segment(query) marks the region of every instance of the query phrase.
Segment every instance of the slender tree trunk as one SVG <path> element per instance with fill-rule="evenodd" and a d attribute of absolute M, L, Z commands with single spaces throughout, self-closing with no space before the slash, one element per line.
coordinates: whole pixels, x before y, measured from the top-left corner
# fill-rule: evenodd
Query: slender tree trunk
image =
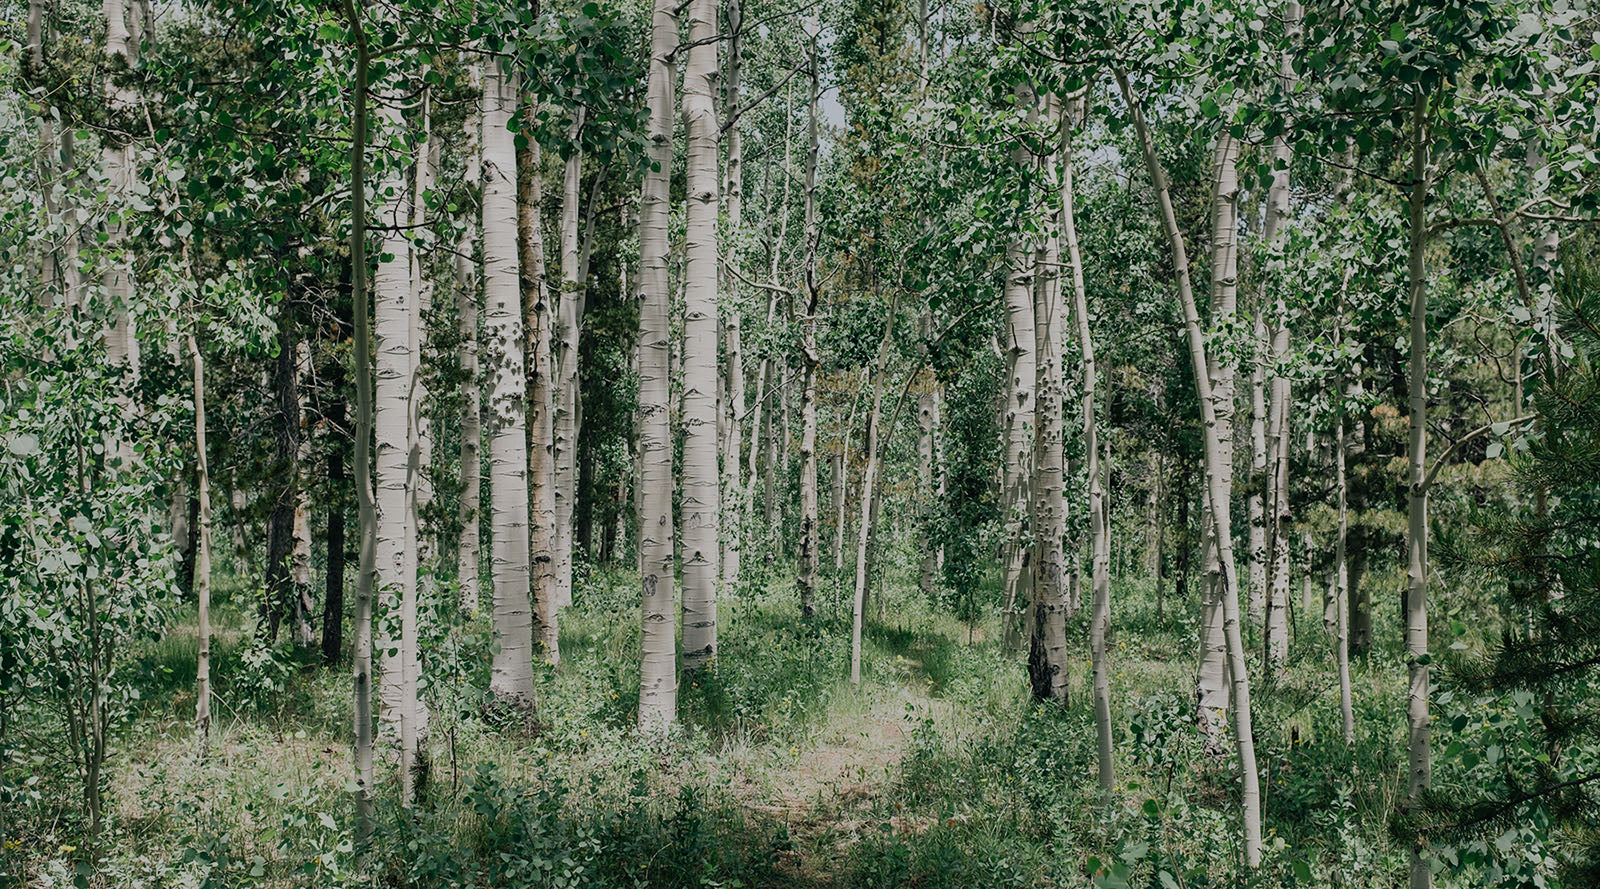
<path fill-rule="evenodd" d="M 1336 408 L 1334 453 L 1337 522 L 1335 561 L 1335 588 L 1334 593 L 1335 629 L 1334 638 L 1343 740 L 1347 746 L 1354 744 L 1353 698 L 1349 659 L 1349 579 L 1346 555 L 1348 532 L 1347 496 L 1348 492 L 1346 430 L 1343 378 L 1341 373 L 1336 382 L 1339 395 Z M 1341 291 L 1335 324 L 1336 350 L 1341 346 L 1344 320 L 1343 295 Z"/>
<path fill-rule="evenodd" d="M 536 648 L 551 665 L 559 663 L 556 527 L 557 523 L 554 442 L 555 362 L 552 355 L 553 328 L 557 318 L 549 299 L 541 210 L 543 200 L 541 148 L 529 128 L 517 150 L 519 196 L 518 205 L 518 247 L 523 319 L 527 416 L 526 436 L 527 475 L 530 500 L 530 572 L 533 637 Z M 527 121 L 535 117 L 535 103 L 528 101 L 524 106 Z"/>
<path fill-rule="evenodd" d="M 639 433 L 640 497 L 639 542 L 642 595 L 642 643 L 639 724 L 647 732 L 662 733 L 676 719 L 676 647 L 672 616 L 674 589 L 673 477 L 673 441 L 669 418 L 669 354 L 671 337 L 668 262 L 669 189 L 673 156 L 673 127 L 674 55 L 679 42 L 675 0 L 654 0 L 648 92 L 649 111 L 647 153 L 651 166 L 644 176 L 640 205 L 639 236 L 640 333 L 639 338 Z"/>
<path fill-rule="evenodd" d="M 1266 375 L 1264 363 L 1258 360 L 1254 365 L 1251 376 L 1251 471 L 1248 500 L 1249 536 L 1249 594 L 1248 616 L 1259 628 L 1264 620 L 1268 578 L 1268 546 L 1266 530 L 1267 521 L 1264 492 L 1272 486 L 1267 480 L 1268 458 L 1267 429 Z M 1255 312 L 1252 341 L 1264 351 L 1270 351 L 1270 340 L 1262 308 L 1258 306 Z"/>
<path fill-rule="evenodd" d="M 458 353 L 462 376 L 463 411 L 461 421 L 459 520 L 461 527 L 457 543 L 457 572 L 460 608 L 467 614 L 475 614 L 480 606 L 480 523 L 481 417 L 478 328 L 480 307 L 479 276 L 475 256 L 478 237 L 476 214 L 469 212 L 463 218 L 454 263 L 459 340 Z M 465 125 L 465 180 L 469 191 L 477 191 L 482 180 L 482 160 L 480 142 L 482 97 L 480 92 L 469 111 Z M 481 80 L 482 74 L 474 63 L 470 79 Z"/>
<path fill-rule="evenodd" d="M 714 83 L 718 74 L 717 49 L 718 18 L 716 0 L 691 0 L 688 9 L 688 51 L 681 106 L 687 135 L 686 174 L 683 465 L 681 512 L 683 545 L 682 641 L 684 670 L 694 671 L 714 660 L 717 650 L 717 588 L 719 577 L 720 540 L 717 417 L 717 296 L 719 276 L 718 213 L 719 209 L 718 136 Z"/>
<path fill-rule="evenodd" d="M 809 619 L 816 615 L 815 598 L 819 557 L 819 530 L 817 476 L 817 376 L 821 361 L 816 334 L 821 283 L 817 277 L 818 228 L 817 217 L 817 165 L 819 150 L 819 108 L 820 86 L 816 24 L 807 23 L 811 32 L 809 63 L 808 141 L 805 178 L 804 235 L 806 247 L 804 277 L 806 301 L 802 323 L 802 348 L 803 382 L 801 400 L 800 491 L 801 495 L 798 586 L 802 618 Z"/>
<path fill-rule="evenodd" d="M 936 457 L 935 440 L 938 422 L 937 379 L 929 368 L 923 372 L 924 381 L 919 384 L 918 403 L 918 527 L 923 544 L 920 548 L 919 571 L 919 588 L 925 596 L 932 596 L 936 588 L 939 569 L 939 548 L 932 543 L 938 536 L 933 533 L 940 500 L 936 487 Z M 925 310 L 919 322 L 920 336 L 925 342 L 932 334 L 932 309 Z"/>
<path fill-rule="evenodd" d="M 1063 127 L 1061 161 L 1062 228 L 1072 280 L 1074 314 L 1081 351 L 1084 446 L 1087 458 L 1088 498 L 1091 544 L 1092 606 L 1090 634 L 1098 756 L 1098 776 L 1102 794 L 1110 794 L 1115 784 L 1114 755 L 1110 710 L 1109 670 L 1107 644 L 1110 621 L 1109 554 L 1109 534 L 1099 452 L 1100 441 L 1096 409 L 1097 369 L 1075 217 L 1074 170 L 1075 160 L 1071 139 L 1076 120 L 1084 106 L 1082 98 L 1071 101 Z"/>
<path fill-rule="evenodd" d="M 482 228 L 485 368 L 489 385 L 488 408 L 488 461 L 490 476 L 491 564 L 494 652 L 489 691 L 497 700 L 530 710 L 535 706 L 532 669 L 534 639 L 530 597 L 528 459 L 526 432 L 526 359 L 524 351 L 518 244 L 518 175 L 514 138 L 509 121 L 521 93 L 513 78 L 501 73 L 498 60 L 489 60 L 483 73 L 483 167 Z"/>
<path fill-rule="evenodd" d="M 300 412 L 301 406 L 298 391 L 298 338 L 291 304 L 286 302 L 280 309 L 278 325 L 278 354 L 274 363 L 273 384 L 276 415 L 272 472 L 272 503 L 268 523 L 268 556 L 264 584 L 264 597 L 258 608 L 260 623 L 257 631 L 265 638 L 276 640 L 282 619 L 289 617 L 294 644 L 301 644 L 297 566 L 293 564 L 298 547 L 296 522 L 299 503 Z"/>
<path fill-rule="evenodd" d="M 872 405 L 868 418 L 865 447 L 866 461 L 860 498 L 861 513 L 856 553 L 856 568 L 852 620 L 851 665 L 851 684 L 859 688 L 861 677 L 862 632 L 869 577 L 869 546 L 873 522 L 873 507 L 880 462 L 879 445 L 883 387 L 887 377 L 888 360 L 893 340 L 894 317 L 897 306 L 892 302 L 886 317 L 885 327 L 869 383 L 872 394 Z"/>
<path fill-rule="evenodd" d="M 733 276 L 723 276 L 727 304 L 723 319 L 726 378 L 722 456 L 723 475 L 721 508 L 722 538 L 721 584 L 724 591 L 732 590 L 739 579 L 744 501 L 742 474 L 743 458 L 742 424 L 746 401 L 742 349 L 742 305 Z M 743 0 L 730 0 L 727 6 L 728 52 L 724 75 L 725 86 L 726 150 L 725 183 L 722 191 L 727 215 L 727 227 L 732 243 L 727 251 L 730 263 L 739 264 L 742 230 L 743 167 L 739 101 L 740 96 L 743 28 Z"/>
<path fill-rule="evenodd" d="M 291 604 L 294 621 L 295 646 L 310 649 L 317 642 L 311 619 L 314 608 L 311 593 L 312 559 L 310 480 L 309 475 L 312 454 L 310 434 L 306 426 L 307 409 L 305 381 L 312 371 L 309 345 L 302 338 L 295 345 L 294 360 L 295 426 L 294 497 L 292 509 L 292 544 L 289 576 Z"/>
<path fill-rule="evenodd" d="M 411 267 L 413 294 L 408 327 L 413 369 L 413 377 L 408 422 L 409 441 L 408 466 L 412 480 L 407 531 L 407 552 L 412 562 L 407 571 L 415 578 L 412 585 L 431 584 L 434 570 L 420 571 L 421 566 L 430 566 L 436 559 L 435 539 L 424 529 L 423 522 L 434 497 L 432 473 L 433 447 L 432 418 L 428 403 L 427 376 L 421 368 L 429 349 L 428 320 L 432 313 L 435 288 L 434 272 L 429 266 L 426 248 L 432 245 L 424 239 L 412 253 Z M 425 86 L 422 92 L 419 131 L 424 141 L 417 151 L 411 210 L 412 233 L 428 237 L 427 194 L 433 191 L 441 156 L 441 140 L 433 136 L 433 89 Z M 414 658 L 417 654 L 415 646 L 406 645 L 406 649 Z"/>
<path fill-rule="evenodd" d="M 345 497 L 344 492 L 348 479 L 345 464 L 345 446 L 349 434 L 346 429 L 346 402 L 341 394 L 333 399 L 327 411 L 328 443 L 327 469 L 328 499 L 326 507 L 326 563 L 321 646 L 322 663 L 327 666 L 335 665 L 341 656 L 343 639 L 344 583 L 346 554 Z M 342 374 L 331 381 L 334 392 L 342 391 Z"/>
<path fill-rule="evenodd" d="M 560 237 L 562 285 L 558 300 L 555 360 L 553 450 L 554 470 L 553 598 L 556 609 L 572 604 L 573 543 L 572 529 L 575 512 L 579 368 L 580 309 L 586 284 L 582 277 L 579 233 L 583 154 L 581 148 L 586 109 L 580 105 L 569 130 L 570 152 L 564 162 Z"/>
<path fill-rule="evenodd" d="M 1409 243 L 1408 276 L 1410 300 L 1410 354 L 1407 384 L 1409 393 L 1408 496 L 1406 618 L 1405 637 L 1408 672 L 1408 807 L 1416 805 L 1431 783 L 1428 618 L 1426 602 L 1428 579 L 1428 490 L 1426 480 L 1427 411 L 1427 288 L 1425 254 L 1428 237 L 1426 205 L 1430 183 L 1426 93 L 1416 92 L 1412 115 L 1411 187 L 1409 191 Z M 1430 889 L 1431 873 L 1418 839 L 1411 850 L 1410 889 Z"/>
<path fill-rule="evenodd" d="M 1290 347 L 1289 316 L 1282 286 L 1274 302 L 1272 353 L 1274 372 L 1271 384 L 1270 424 L 1274 450 L 1268 492 L 1272 568 L 1265 617 L 1266 664 L 1269 671 L 1281 669 L 1287 659 L 1289 646 L 1289 556 L 1288 537 L 1292 516 L 1289 500 L 1289 456 L 1291 397 L 1289 378 L 1282 372 Z M 1287 136 L 1280 134 L 1273 138 L 1271 153 L 1273 178 L 1269 191 L 1264 234 L 1272 251 L 1280 251 L 1289 214 L 1291 149 Z M 1286 43 L 1292 46 L 1299 41 L 1301 8 L 1297 0 L 1289 0 L 1284 9 Z M 1296 79 L 1288 51 L 1279 60 L 1280 85 L 1286 94 L 1292 91 Z"/>
<path fill-rule="evenodd" d="M 132 394 L 138 390 L 141 371 L 140 350 L 132 304 L 134 295 L 131 274 L 131 262 L 121 250 L 127 238 L 127 226 L 122 214 L 113 213 L 106 224 L 103 243 L 105 253 L 112 258 L 102 271 L 102 286 L 110 321 L 105 333 L 108 364 L 122 372 L 125 384 L 116 400 L 125 420 L 131 420 L 138 410 Z M 123 0 L 102 0 L 106 24 L 105 56 L 122 58 L 110 69 L 131 68 L 136 61 L 138 46 L 128 28 Z M 101 150 L 101 165 L 104 172 L 106 191 L 118 202 L 133 188 L 135 175 L 131 145 L 107 138 Z M 126 112 L 138 99 L 131 90 L 108 80 L 105 87 L 108 108 L 116 113 Z M 115 453 L 124 465 L 131 465 L 136 457 L 131 441 L 119 436 L 113 443 Z"/>
<path fill-rule="evenodd" d="M 196 470 L 199 506 L 197 547 L 195 571 L 195 590 L 198 603 L 198 645 L 195 726 L 203 756 L 208 745 L 211 716 L 210 652 L 211 646 L 210 609 L 211 565 L 210 558 L 211 524 L 210 483 L 207 450 L 204 370 L 203 357 L 193 330 L 188 333 L 187 342 L 192 362 L 193 402 L 195 421 Z"/>
<path fill-rule="evenodd" d="M 1229 493 L 1223 473 L 1223 449 L 1206 353 L 1206 347 L 1190 279 L 1187 251 L 1175 216 L 1165 170 L 1159 160 L 1140 104 L 1134 100 L 1125 72 L 1118 68 L 1114 74 L 1130 112 L 1157 199 L 1162 223 L 1170 246 L 1200 405 L 1207 469 L 1206 498 L 1211 505 L 1211 524 L 1221 572 L 1221 595 L 1235 718 L 1235 736 L 1242 778 L 1241 806 L 1245 831 L 1245 856 L 1248 867 L 1259 867 L 1261 858 L 1260 780 L 1255 759 L 1249 679 L 1244 657 L 1231 538 L 1227 522 Z"/>

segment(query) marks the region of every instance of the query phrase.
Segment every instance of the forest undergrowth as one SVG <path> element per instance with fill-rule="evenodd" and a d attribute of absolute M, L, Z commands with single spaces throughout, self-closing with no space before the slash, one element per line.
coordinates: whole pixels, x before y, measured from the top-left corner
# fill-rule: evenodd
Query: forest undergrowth
<path fill-rule="evenodd" d="M 428 642 L 431 776 L 411 810 L 387 806 L 367 849 L 369 878 L 381 885 L 543 887 L 817 886 L 1387 886 L 1402 874 L 1406 850 L 1384 833 L 1403 794 L 1397 738 L 1363 733 L 1352 750 L 1340 741 L 1337 693 L 1327 682 L 1328 645 L 1320 627 L 1299 619 L 1291 666 L 1258 713 L 1269 856 L 1263 869 L 1246 879 L 1235 818 L 1237 780 L 1224 744 L 1209 750 L 1193 724 L 1193 704 L 1172 691 L 1188 683 L 1199 626 L 1168 599 L 1161 618 L 1148 582 L 1120 583 L 1113 659 L 1119 783 L 1107 804 L 1097 791 L 1085 620 L 1072 621 L 1071 698 L 1065 710 L 1030 699 L 1023 657 L 1001 648 L 999 626 L 963 624 L 904 583 L 889 583 L 883 623 L 869 624 L 864 684 L 849 687 L 849 617 L 827 596 L 813 624 L 793 620 L 793 591 L 783 585 L 727 598 L 721 654 L 714 668 L 682 683 L 680 725 L 662 742 L 642 743 L 632 716 L 637 704 L 635 579 L 625 572 L 586 577 L 562 627 L 563 663 L 540 674 L 537 714 L 529 720 L 486 707 L 488 624 L 441 619 Z M 161 640 L 145 642 L 131 662 L 142 702 L 112 760 L 106 831 L 94 848 L 73 845 L 66 798 L 45 794 L 11 844 L 39 885 L 245 887 L 359 885 L 351 836 L 348 674 L 314 667 L 252 640 L 253 613 L 224 605 L 213 654 L 218 716 L 210 758 L 200 760 L 192 731 L 194 638 L 182 613 Z M 1360 726 L 1399 726 L 1404 678 L 1392 627 L 1355 671 Z M 382 795 L 397 793 L 394 762 L 380 765 Z"/>

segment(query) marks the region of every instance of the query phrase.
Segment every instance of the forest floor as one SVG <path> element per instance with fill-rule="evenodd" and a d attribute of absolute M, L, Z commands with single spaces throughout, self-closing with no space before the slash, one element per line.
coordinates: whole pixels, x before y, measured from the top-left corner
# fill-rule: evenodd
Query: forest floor
<path fill-rule="evenodd" d="M 636 733 L 638 611 L 632 576 L 607 572 L 582 579 L 575 607 L 563 613 L 561 667 L 541 672 L 537 720 L 506 723 L 483 707 L 489 657 L 487 620 L 443 621 L 423 646 L 429 657 L 432 775 L 417 807 L 403 816 L 395 801 L 393 764 L 380 764 L 377 835 L 362 868 L 351 850 L 350 681 L 348 668 L 318 668 L 286 648 L 253 645 L 249 612 L 223 603 L 213 667 L 218 698 L 210 755 L 201 758 L 192 731 L 195 636 L 181 613 L 161 640 L 142 644 L 133 665 L 139 693 L 111 760 L 108 838 L 91 859 L 89 886 L 784 886 L 803 887 L 1178 886 L 1239 885 L 1237 791 L 1231 756 L 1206 755 L 1192 724 L 1190 697 L 1197 629 L 1178 602 L 1157 619 L 1148 588 L 1122 584 L 1112 654 L 1118 781 L 1114 803 L 1103 806 L 1096 791 L 1094 730 L 1081 616 L 1073 625 L 1068 708 L 1033 704 L 1021 654 L 1004 651 L 993 619 L 969 627 L 907 586 L 889 586 L 884 619 L 867 623 L 861 687 L 848 684 L 849 621 L 835 593 L 812 624 L 801 622 L 787 586 L 726 598 L 719 609 L 721 651 L 714 670 L 681 683 L 678 727 L 666 741 L 648 742 Z M 1356 665 L 1358 718 L 1368 728 L 1354 753 L 1337 743 L 1337 701 L 1329 695 L 1321 630 L 1301 625 L 1290 671 L 1257 694 L 1257 737 L 1267 795 L 1268 863 L 1255 885 L 1328 885 L 1335 873 L 1370 875 L 1344 885 L 1387 886 L 1404 875 L 1403 855 L 1378 828 L 1397 800 L 1402 674 L 1392 659 L 1375 656 Z M 27 853 L 37 887 L 70 886 L 82 871 L 84 853 L 61 843 L 68 826 L 40 817 Z"/>

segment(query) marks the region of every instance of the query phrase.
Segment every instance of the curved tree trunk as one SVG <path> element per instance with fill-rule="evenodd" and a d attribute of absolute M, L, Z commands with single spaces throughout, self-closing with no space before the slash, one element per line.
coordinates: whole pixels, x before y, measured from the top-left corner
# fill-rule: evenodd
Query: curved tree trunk
<path fill-rule="evenodd" d="M 1140 104 L 1134 99 L 1125 71 L 1115 70 L 1116 79 L 1131 116 L 1156 196 L 1161 220 L 1171 250 L 1192 365 L 1198 391 L 1206 462 L 1206 499 L 1211 506 L 1212 544 L 1218 552 L 1222 609 L 1235 718 L 1235 735 L 1242 780 L 1241 806 L 1244 826 L 1246 864 L 1253 868 L 1260 866 L 1262 841 L 1259 780 L 1255 757 L 1249 680 L 1244 657 L 1231 538 L 1227 524 L 1229 490 L 1225 483 L 1223 450 L 1206 352 L 1206 344 L 1193 292 L 1186 247 L 1174 211 L 1165 170 L 1159 160 Z"/>
<path fill-rule="evenodd" d="M 671 335 L 668 266 L 669 189 L 673 154 L 674 53 L 679 42 L 675 0 L 654 0 L 648 86 L 648 157 L 652 163 L 644 178 L 640 202 L 639 241 L 640 330 L 639 335 L 639 543 L 642 596 L 642 643 L 639 724 L 647 732 L 661 732 L 675 720 L 677 683 L 675 666 L 676 648 L 672 611 L 674 604 L 674 546 L 672 457 L 673 451 L 668 370 Z"/>
<path fill-rule="evenodd" d="M 1109 795 L 1115 784 L 1114 756 L 1110 710 L 1109 670 L 1107 644 L 1110 620 L 1109 559 L 1109 532 L 1099 458 L 1099 434 L 1096 409 L 1097 369 L 1075 218 L 1074 165 L 1071 137 L 1083 100 L 1078 98 L 1070 106 L 1063 127 L 1061 162 L 1062 228 L 1072 280 L 1074 311 L 1082 359 L 1082 408 L 1088 487 L 1088 509 L 1090 522 L 1092 607 L 1090 634 L 1098 756 L 1098 775 L 1101 792 Z"/>

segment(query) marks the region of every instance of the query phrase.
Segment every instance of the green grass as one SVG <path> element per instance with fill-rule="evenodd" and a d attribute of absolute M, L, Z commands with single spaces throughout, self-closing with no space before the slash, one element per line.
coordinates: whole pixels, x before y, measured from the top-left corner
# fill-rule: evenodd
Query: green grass
<path fill-rule="evenodd" d="M 1321 627 L 1302 620 L 1287 673 L 1272 685 L 1256 682 L 1255 715 L 1269 838 L 1266 866 L 1251 878 L 1241 866 L 1236 779 L 1229 747 L 1208 753 L 1193 727 L 1191 697 L 1198 632 L 1191 603 L 1170 600 L 1159 620 L 1148 583 L 1116 583 L 1111 665 L 1118 782 L 1109 804 L 1097 792 L 1085 616 L 1072 622 L 1068 707 L 1042 706 L 1030 700 L 1022 655 L 1003 650 L 993 618 L 968 626 L 903 584 L 890 584 L 886 621 L 867 624 L 862 687 L 849 685 L 849 616 L 826 602 L 817 620 L 803 623 L 790 586 L 743 592 L 720 602 L 720 655 L 713 671 L 682 683 L 678 727 L 666 741 L 647 741 L 636 733 L 638 622 L 636 579 L 623 572 L 595 572 L 562 616 L 562 666 L 540 672 L 537 722 L 507 726 L 486 716 L 488 620 L 443 621 L 428 638 L 431 781 L 411 813 L 397 807 L 393 758 L 380 762 L 379 831 L 360 871 L 351 839 L 349 669 L 330 669 L 252 644 L 249 614 L 226 604 L 217 611 L 213 665 L 218 701 L 210 755 L 202 761 L 191 732 L 195 641 L 190 618 L 131 654 L 140 700 L 116 742 L 108 835 L 92 857 L 40 816 L 28 821 L 27 867 L 41 885 L 69 885 L 74 862 L 87 862 L 98 885 L 330 886 L 360 884 L 438 886 L 1148 886 L 1323 885 L 1390 886 L 1403 878 L 1405 853 L 1385 834 L 1400 795 L 1403 668 L 1394 654 L 1399 637 L 1384 627 L 1373 656 L 1354 665 L 1359 740 L 1352 752 L 1339 739 L 1337 697 Z"/>

